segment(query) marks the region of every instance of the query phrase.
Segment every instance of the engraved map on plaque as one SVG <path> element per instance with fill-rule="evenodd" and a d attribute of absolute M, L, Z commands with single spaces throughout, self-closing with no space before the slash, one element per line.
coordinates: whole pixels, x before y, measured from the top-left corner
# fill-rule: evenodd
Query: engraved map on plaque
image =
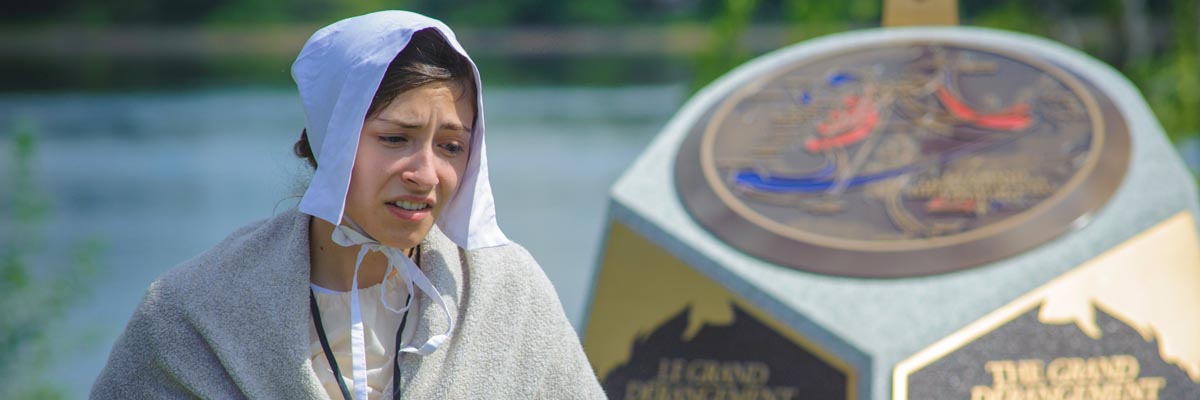
<path fill-rule="evenodd" d="M 1128 128 L 1111 100 L 1070 72 L 1044 61 L 1000 50 L 952 43 L 921 42 L 908 45 L 851 49 L 776 69 L 727 95 L 693 128 L 681 149 L 676 165 L 677 186 L 687 208 L 698 221 L 731 245 L 769 261 L 809 271 L 839 275 L 897 277 L 946 272 L 993 261 L 1025 251 L 1087 221 L 1087 216 L 1103 205 L 1119 183 L 1128 160 Z"/>
<path fill-rule="evenodd" d="M 763 308 L 747 301 L 621 223 L 614 223 L 609 230 L 607 241 L 611 247 L 605 255 L 595 294 L 596 301 L 584 337 L 584 349 L 609 398 L 633 400 L 701 399 L 839 399 L 858 399 L 859 371 L 843 353 L 832 352 L 803 333 L 781 322 Z"/>
<path fill-rule="evenodd" d="M 1146 338 L 1135 329 L 1101 308 L 1092 309 L 1101 337 L 1094 340 L 1072 323 L 1048 324 L 1039 321 L 1040 308 L 1034 308 L 908 376 L 908 399 L 964 399 L 979 400 L 1032 399 L 1200 399 L 1200 385 L 1192 381 L 1185 370 L 1164 360 L 1159 354 L 1159 344 L 1156 336 Z"/>
<path fill-rule="evenodd" d="M 1041 399 L 1200 399 L 1200 321 L 1193 306 L 1200 303 L 1200 250 L 1191 212 L 1182 212 L 1059 277 L 997 309 L 898 363 L 893 373 L 894 400 L 970 399 L 975 400 Z"/>
<path fill-rule="evenodd" d="M 725 326 L 704 325 L 693 337 L 686 339 L 685 331 L 690 319 L 690 309 L 684 310 L 635 342 L 629 360 L 613 369 L 603 380 L 604 390 L 612 397 L 630 400 L 687 399 L 847 399 L 847 374 L 777 332 L 734 304 L 729 304 L 733 309 L 733 323 Z"/>

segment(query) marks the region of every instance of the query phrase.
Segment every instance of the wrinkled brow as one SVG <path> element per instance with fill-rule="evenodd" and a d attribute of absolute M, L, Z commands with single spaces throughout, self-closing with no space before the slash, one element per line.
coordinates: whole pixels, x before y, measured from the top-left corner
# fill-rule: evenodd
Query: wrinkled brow
<path fill-rule="evenodd" d="M 425 127 L 425 123 L 408 120 L 395 119 L 384 117 L 377 117 L 376 120 L 383 123 L 406 129 L 419 129 Z M 439 130 L 444 130 L 468 132 L 473 131 L 472 127 L 463 125 L 455 122 L 444 122 L 439 128 Z"/>

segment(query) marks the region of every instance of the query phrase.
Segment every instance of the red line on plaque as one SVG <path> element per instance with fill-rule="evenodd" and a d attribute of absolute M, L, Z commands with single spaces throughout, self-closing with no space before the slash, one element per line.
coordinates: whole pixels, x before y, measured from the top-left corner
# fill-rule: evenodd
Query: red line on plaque
<path fill-rule="evenodd" d="M 961 100 L 957 98 L 944 86 L 940 86 L 936 93 L 937 97 L 945 106 L 949 112 L 959 119 L 974 125 L 995 130 L 1018 131 L 1028 128 L 1032 124 L 1032 119 L 1029 115 L 1029 105 L 1023 102 L 1017 103 L 1000 112 L 985 114 L 974 109 Z"/>
<path fill-rule="evenodd" d="M 824 137 L 811 138 L 805 141 L 805 150 L 815 153 L 838 147 L 845 147 L 863 140 L 878 126 L 879 114 L 872 97 L 873 88 L 867 87 L 862 96 L 847 95 L 843 99 L 843 107 L 830 111 L 825 122 L 820 123 L 817 127 L 817 134 Z"/>

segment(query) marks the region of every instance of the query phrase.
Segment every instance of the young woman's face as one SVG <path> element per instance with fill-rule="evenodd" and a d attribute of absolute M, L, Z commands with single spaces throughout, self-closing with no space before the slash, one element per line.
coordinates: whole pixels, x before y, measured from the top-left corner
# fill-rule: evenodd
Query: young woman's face
<path fill-rule="evenodd" d="M 347 197 L 345 213 L 368 234 L 383 244 L 405 250 L 420 244 L 455 193 L 466 168 L 475 109 L 475 94 L 461 88 L 461 84 L 435 82 L 403 92 L 384 108 L 364 121 Z"/>

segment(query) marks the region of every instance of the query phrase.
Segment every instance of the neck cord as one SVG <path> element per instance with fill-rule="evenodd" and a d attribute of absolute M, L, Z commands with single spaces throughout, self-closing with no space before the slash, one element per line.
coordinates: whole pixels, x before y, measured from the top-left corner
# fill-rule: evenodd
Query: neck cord
<path fill-rule="evenodd" d="M 342 377 L 339 367 L 329 344 L 320 315 L 320 311 L 312 288 L 310 288 L 310 309 L 323 351 L 328 361 L 335 379 L 345 400 L 352 400 L 351 394 Z M 392 399 L 397 400 L 402 400 L 400 387 L 401 379 L 401 372 L 399 366 L 399 361 L 402 335 L 406 325 L 409 309 L 407 309 L 413 298 L 413 293 L 409 292 L 405 305 L 406 309 L 403 314 L 395 338 L 395 351 L 393 366 L 392 391 Z M 419 268 L 421 260 L 421 250 L 419 244 L 415 249 L 415 261 Z"/>

